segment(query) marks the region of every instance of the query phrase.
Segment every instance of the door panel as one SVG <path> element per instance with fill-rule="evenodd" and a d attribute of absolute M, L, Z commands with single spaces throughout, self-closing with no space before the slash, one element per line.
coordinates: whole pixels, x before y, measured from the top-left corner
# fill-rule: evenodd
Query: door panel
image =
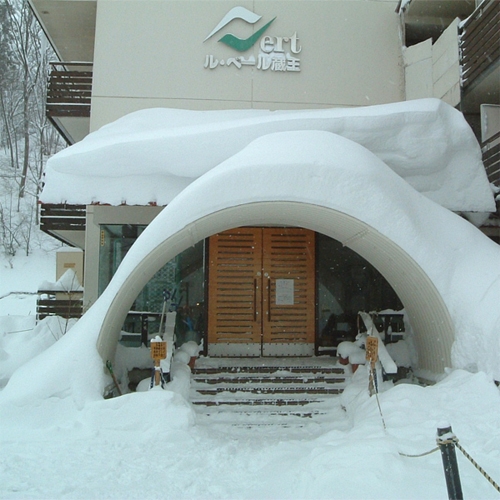
<path fill-rule="evenodd" d="M 209 355 L 260 356 L 261 334 L 261 323 L 260 319 L 262 303 L 260 282 L 261 280 L 262 232 L 261 228 L 238 228 L 213 236 L 210 241 L 209 256 L 209 272 L 208 339 Z"/>
<path fill-rule="evenodd" d="M 314 260 L 314 232 L 299 228 L 238 228 L 213 236 L 210 241 L 209 262 L 208 354 L 213 356 L 308 355 L 314 354 L 315 313 Z"/>
<path fill-rule="evenodd" d="M 269 355 L 301 355 L 310 355 L 314 354 L 315 318 L 314 232 L 299 228 L 265 228 L 263 234 L 263 273 L 265 290 L 263 296 L 263 355 Z"/>

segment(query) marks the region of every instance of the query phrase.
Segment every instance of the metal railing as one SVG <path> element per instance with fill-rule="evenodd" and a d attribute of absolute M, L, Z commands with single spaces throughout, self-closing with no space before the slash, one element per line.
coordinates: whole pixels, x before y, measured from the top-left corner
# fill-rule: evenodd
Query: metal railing
<path fill-rule="evenodd" d="M 460 31 L 460 54 L 462 70 L 462 87 L 465 89 L 492 64 L 500 57 L 500 2 L 497 0 L 487 0 L 480 5 L 476 10 L 462 25 Z"/>
<path fill-rule="evenodd" d="M 498 132 L 481 144 L 483 162 L 489 182 L 498 186 L 500 186 L 500 132 Z M 489 215 L 489 218 L 483 225 L 481 229 L 488 237 L 500 245 L 500 233 L 499 229 L 500 225 L 500 199 L 497 199 L 496 204 L 496 212 Z"/>
<path fill-rule="evenodd" d="M 92 63 L 82 62 L 50 62 L 51 68 L 48 81 L 46 114 L 50 117 L 90 117 L 91 98 L 92 88 Z"/>
<path fill-rule="evenodd" d="M 498 132 L 481 145 L 483 158 L 483 162 L 489 181 L 498 185 L 500 185 L 500 132 Z"/>

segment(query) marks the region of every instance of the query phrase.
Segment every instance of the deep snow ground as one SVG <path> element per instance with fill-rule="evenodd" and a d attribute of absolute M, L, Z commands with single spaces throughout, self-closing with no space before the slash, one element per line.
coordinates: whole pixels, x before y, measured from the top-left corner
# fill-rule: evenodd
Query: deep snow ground
<path fill-rule="evenodd" d="M 0 407 L 1 448 L 0 469 L 0 498 L 246 498 L 295 498 L 299 499 L 336 498 L 426 499 L 445 498 L 447 494 L 440 455 L 436 453 L 419 458 L 406 458 L 397 453 L 417 454 L 434 448 L 436 427 L 450 421 L 462 445 L 495 478 L 500 456 L 500 396 L 498 390 L 485 375 L 456 371 L 434 387 L 399 385 L 379 395 L 387 431 L 383 427 L 375 399 L 360 389 L 366 381 L 362 373 L 331 415 L 332 421 L 319 427 L 306 421 L 303 428 L 239 428 L 197 424 L 189 406 L 176 394 L 160 390 L 131 394 L 110 400 L 93 402 L 78 410 L 66 398 L 47 400 L 35 408 Z M 458 454 L 464 498 L 498 498 L 498 493 L 462 455 Z M 340 407 L 341 402 L 348 408 L 345 413 Z"/>
<path fill-rule="evenodd" d="M 8 402 L 0 400 L 0 499 L 114 498 L 227 499 L 347 499 L 445 499 L 447 494 L 440 455 L 435 453 L 419 458 L 402 457 L 399 453 L 418 454 L 435 448 L 436 427 L 450 423 L 462 445 L 498 483 L 500 479 L 500 391 L 486 374 L 455 370 L 435 386 L 425 388 L 410 384 L 384 385 L 380 403 L 387 430 L 383 425 L 376 399 L 368 397 L 366 372 L 359 369 L 352 384 L 332 406 L 328 422 L 319 424 L 305 418 L 301 426 L 262 426 L 250 428 L 214 424 L 197 418 L 189 404 L 174 392 L 158 390 L 132 394 L 109 400 L 97 400 L 78 405 L 71 394 L 58 393 L 49 398 L 31 402 Z M 7 379 L 10 375 L 9 366 L 20 365 L 56 340 L 43 324 L 33 331 L 31 309 L 17 309 L 12 305 L 10 310 L 16 315 L 0 316 L 0 367 Z M 464 496 L 468 499 L 498 499 L 498 493 L 461 454 L 457 452 Z M 10 285 L 17 291 L 28 274 L 31 281 L 53 280 L 53 270 L 38 263 L 29 268 L 15 265 L 8 273 Z M 36 378 L 38 373 L 29 373 L 25 376 Z M 20 327 L 28 331 L 13 334 Z M 38 279 L 35 271 L 44 269 Z M 28 304 L 23 298 L 16 305 Z"/>
<path fill-rule="evenodd" d="M 36 292 L 39 286 L 44 280 L 55 281 L 56 271 L 55 246 L 52 245 L 45 249 L 37 249 L 30 256 L 18 255 L 9 259 L 2 254 L 0 258 L 0 317 L 7 316 L 36 316 Z"/>

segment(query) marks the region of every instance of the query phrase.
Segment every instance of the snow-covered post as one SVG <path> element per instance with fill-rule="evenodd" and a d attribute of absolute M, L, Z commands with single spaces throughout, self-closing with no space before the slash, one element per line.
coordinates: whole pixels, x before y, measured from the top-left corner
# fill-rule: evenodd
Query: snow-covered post
<path fill-rule="evenodd" d="M 462 491 L 455 449 L 455 444 L 456 436 L 453 434 L 451 426 L 441 427 L 437 429 L 437 443 L 440 449 L 442 458 L 448 492 L 448 496 L 450 500 L 463 500 L 463 496 Z"/>

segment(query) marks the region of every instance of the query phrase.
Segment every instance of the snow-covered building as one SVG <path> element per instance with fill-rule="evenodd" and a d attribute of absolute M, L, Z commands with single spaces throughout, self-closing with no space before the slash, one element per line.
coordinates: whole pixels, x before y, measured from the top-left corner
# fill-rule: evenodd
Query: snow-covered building
<path fill-rule="evenodd" d="M 405 310 L 407 322 L 414 334 L 419 367 L 437 373 L 450 366 L 458 321 L 446 291 L 453 283 L 449 275 L 439 277 L 439 247 L 428 246 L 431 239 L 464 243 L 464 237 L 446 233 L 452 211 L 483 223 L 497 209 L 481 158 L 481 136 L 491 182 L 498 181 L 499 104 L 498 1 L 479 1 L 373 0 L 288 1 L 168 0 L 161 1 L 29 0 L 60 59 L 50 77 L 47 113 L 72 146 L 49 161 L 42 199 L 42 228 L 62 241 L 84 250 L 84 307 L 89 308 L 104 291 L 134 242 L 147 229 L 142 247 L 135 245 L 126 277 L 123 271 L 97 341 L 103 360 L 111 357 L 121 330 L 146 337 L 156 330 L 164 302 L 178 310 L 178 336 L 204 341 L 205 352 L 212 356 L 289 356 L 327 353 L 341 339 L 350 337 L 357 311 L 387 311 L 387 323 L 395 333 L 402 323 L 396 311 Z M 483 230 L 498 239 L 493 215 Z"/>

